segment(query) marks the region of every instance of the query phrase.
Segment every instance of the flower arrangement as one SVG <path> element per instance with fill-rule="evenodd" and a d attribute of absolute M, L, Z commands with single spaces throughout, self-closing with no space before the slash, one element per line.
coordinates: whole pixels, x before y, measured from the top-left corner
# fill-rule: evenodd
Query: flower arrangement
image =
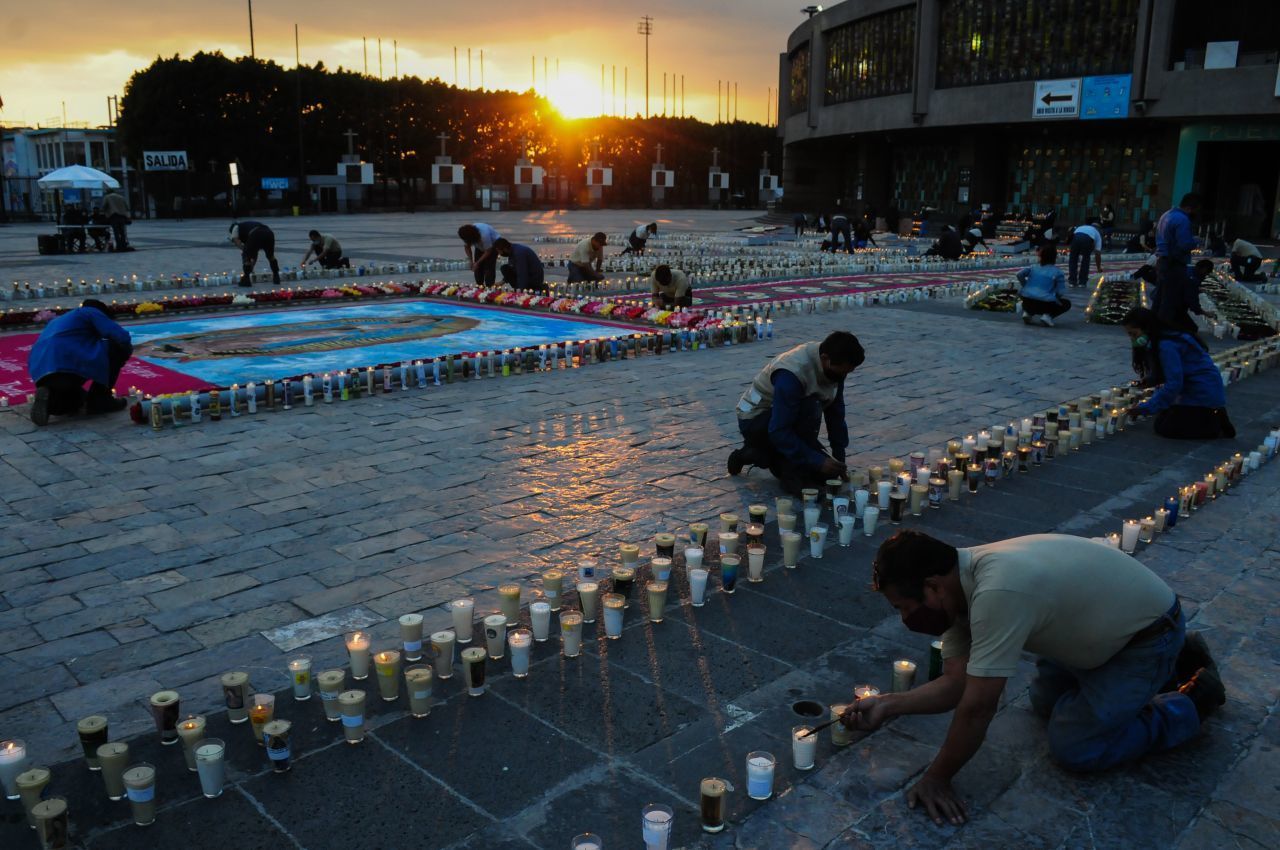
<path fill-rule="evenodd" d="M 135 307 L 134 312 L 137 315 L 141 315 L 159 313 L 164 311 L 164 307 L 160 304 L 155 302 L 142 302 Z"/>

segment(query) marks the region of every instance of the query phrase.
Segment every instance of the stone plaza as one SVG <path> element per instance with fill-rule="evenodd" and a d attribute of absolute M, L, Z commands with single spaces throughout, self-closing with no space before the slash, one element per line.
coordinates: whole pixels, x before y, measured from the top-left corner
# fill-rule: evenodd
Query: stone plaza
<path fill-rule="evenodd" d="M 1253 451 L 1280 422 L 1280 371 L 1261 371 L 1227 388 L 1237 440 L 1187 444 L 1156 438 L 1147 421 L 901 522 L 783 568 L 773 500 L 782 493 L 765 470 L 728 477 L 724 459 L 741 441 L 733 409 L 744 386 L 774 354 L 841 329 L 859 336 L 868 358 L 846 381 L 851 466 L 864 469 L 1130 381 L 1130 344 L 1120 328 L 1084 322 L 1080 302 L 1053 329 L 1025 326 L 1011 315 L 967 310 L 956 297 L 780 314 L 773 339 L 404 392 L 156 431 L 119 416 L 31 424 L 24 405 L 0 411 L 0 652 L 0 739 L 23 739 L 32 763 L 52 767 L 51 793 L 67 798 L 74 839 L 92 850 L 184 842 L 202 847 L 565 848 L 577 833 L 596 832 L 607 848 L 641 847 L 641 809 L 654 802 L 674 810 L 671 848 L 1260 848 L 1280 846 L 1280 471 L 1267 463 L 1136 553 L 1181 596 L 1190 626 L 1206 635 L 1227 686 L 1228 702 L 1190 744 L 1102 774 L 1078 775 L 1057 767 L 1027 696 L 1032 657 L 1009 683 L 985 744 L 955 780 L 971 821 L 939 827 L 904 800 L 946 736 L 949 716 L 901 718 L 840 748 L 823 733 L 812 771 L 792 767 L 796 702 L 847 703 L 859 683 L 888 690 L 895 658 L 916 661 L 923 682 L 930 641 L 908 631 L 869 582 L 873 552 L 897 528 L 919 528 L 961 547 L 1042 531 L 1106 537 L 1232 456 Z M 315 672 L 347 666 L 344 631 L 366 629 L 374 650 L 399 648 L 399 615 L 421 612 L 426 633 L 451 627 L 450 600 L 472 596 L 479 614 L 499 608 L 498 585 L 515 581 L 533 601 L 551 567 L 573 578 L 583 557 L 615 565 L 620 542 L 637 543 L 647 564 L 656 532 L 687 529 L 755 503 L 768 505 L 766 576 L 694 607 L 680 557 L 660 624 L 636 594 L 619 640 L 606 640 L 602 621 L 584 627 L 584 654 L 566 659 L 555 639 L 534 645 L 531 675 L 516 679 L 506 660 L 489 663 L 488 693 L 469 698 L 460 667 L 436 683 L 430 716 L 410 718 L 406 698 L 383 703 L 369 677 L 365 741 L 348 747 L 317 699 L 294 702 L 286 661 L 305 652 Z M 37 224 L 0 228 L 0 282 L 234 270 L 238 261 L 222 220 L 135 223 L 133 254 L 36 255 Z M 310 227 L 336 234 L 356 262 L 461 258 L 457 213 L 272 220 L 283 265 L 301 259 Z M 661 233 L 723 235 L 758 223 L 740 212 L 580 211 L 484 216 L 517 242 L 543 235 L 617 233 L 656 219 Z M 75 721 L 92 713 L 108 716 L 111 736 L 158 770 L 156 824 L 142 831 L 81 758 Z M 228 787 L 219 799 L 205 799 L 178 746 L 160 746 L 147 699 L 169 688 L 227 744 Z M 292 726 L 292 770 L 276 775 L 246 725 L 228 722 L 219 675 L 244 669 Z M 707 776 L 729 781 L 728 829 L 713 836 L 699 830 L 699 781 Z M 748 798 L 745 756 L 766 750 L 778 759 L 772 800 Z M 18 801 L 0 801 L 0 847 L 38 847 Z M 469 280 L 464 270 L 428 276 Z"/>

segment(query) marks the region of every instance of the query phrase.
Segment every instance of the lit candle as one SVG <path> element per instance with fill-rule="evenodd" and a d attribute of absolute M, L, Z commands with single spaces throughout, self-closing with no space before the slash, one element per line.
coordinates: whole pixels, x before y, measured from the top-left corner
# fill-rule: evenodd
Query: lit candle
<path fill-rule="evenodd" d="M 204 738 L 206 723 L 206 719 L 202 716 L 196 715 L 181 721 L 178 725 L 177 730 L 183 746 L 184 756 L 189 771 L 196 772 L 197 766 L 194 755 L 194 747 L 197 742 Z"/>
<path fill-rule="evenodd" d="M 1166 532 L 1168 519 L 1170 515 L 1170 511 L 1163 507 L 1156 509 L 1154 517 L 1155 524 L 1154 531 L 1158 534 Z"/>
<path fill-rule="evenodd" d="M 1140 522 L 1139 535 L 1139 540 L 1144 543 L 1149 543 L 1153 542 L 1155 531 L 1155 521 L 1153 516 L 1144 517 Z"/>
<path fill-rule="evenodd" d="M 813 727 L 805 725 L 793 727 L 792 734 L 793 764 L 797 770 L 808 770 L 813 769 L 816 752 L 817 735 L 812 734 Z"/>
<path fill-rule="evenodd" d="M 854 687 L 854 693 L 855 699 L 860 699 L 873 696 L 878 696 L 880 693 L 879 689 L 871 685 L 865 684 Z"/>
<path fill-rule="evenodd" d="M 381 697 L 384 701 L 391 702 L 398 699 L 400 674 L 400 653 L 395 650 L 384 650 L 375 654 L 374 659 L 378 684 Z"/>
<path fill-rule="evenodd" d="M 1121 550 L 1131 555 L 1135 550 L 1139 539 L 1140 529 L 1140 523 L 1136 520 L 1125 520 L 1123 524 L 1121 536 Z"/>
<path fill-rule="evenodd" d="M 265 725 L 273 719 L 275 699 L 274 695 L 268 694 L 254 694 L 249 713 L 252 734 L 257 744 L 265 747 L 263 735 Z"/>
<path fill-rule="evenodd" d="M 27 753 L 25 742 L 19 739 L 13 739 L 0 742 L 0 783 L 3 787 L 6 798 L 12 800 L 20 799 L 15 779 L 27 768 Z"/>
<path fill-rule="evenodd" d="M 892 687 L 893 692 L 899 693 L 911 690 L 914 684 L 918 664 L 910 660 L 900 659 L 895 661 L 893 666 Z"/>
<path fill-rule="evenodd" d="M 310 656 L 301 655 L 295 657 L 288 662 L 295 700 L 300 701 L 310 700 L 311 695 L 311 670 L 312 662 Z"/>
<path fill-rule="evenodd" d="M 370 636 L 360 630 L 347 634 L 345 641 L 350 657 L 350 665 L 353 679 L 358 681 L 366 679 L 368 675 Z"/>

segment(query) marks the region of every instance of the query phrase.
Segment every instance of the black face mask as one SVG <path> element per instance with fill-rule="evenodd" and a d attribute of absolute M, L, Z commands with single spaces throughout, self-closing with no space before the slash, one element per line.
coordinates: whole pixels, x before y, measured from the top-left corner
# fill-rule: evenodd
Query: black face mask
<path fill-rule="evenodd" d="M 942 635 L 951 625 L 950 619 L 945 611 L 937 610 L 922 604 L 914 609 L 910 614 L 903 618 L 904 625 L 911 631 L 935 636 Z"/>

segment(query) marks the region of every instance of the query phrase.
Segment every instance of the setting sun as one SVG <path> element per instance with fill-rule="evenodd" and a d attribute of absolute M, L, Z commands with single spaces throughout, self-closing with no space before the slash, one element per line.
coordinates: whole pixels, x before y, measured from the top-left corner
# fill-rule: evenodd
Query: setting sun
<path fill-rule="evenodd" d="M 551 82 L 547 97 L 560 114 L 566 118 L 581 118 L 602 115 L 600 83 L 598 79 L 589 79 L 574 71 L 562 71 L 560 78 Z"/>

